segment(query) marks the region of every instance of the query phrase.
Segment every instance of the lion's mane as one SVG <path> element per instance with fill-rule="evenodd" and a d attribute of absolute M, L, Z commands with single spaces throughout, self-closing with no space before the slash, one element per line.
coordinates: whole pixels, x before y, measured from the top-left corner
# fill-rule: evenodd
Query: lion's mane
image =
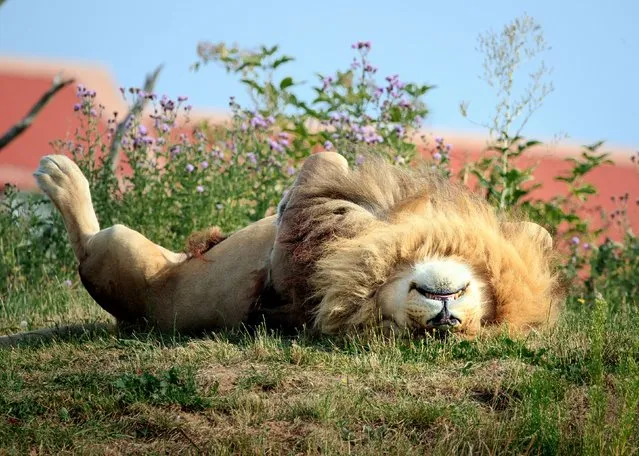
<path fill-rule="evenodd" d="M 540 234 L 521 229 L 512 216 L 498 215 L 488 203 L 462 186 L 451 183 L 432 170 L 402 170 L 378 158 L 369 157 L 360 168 L 346 173 L 336 165 L 327 166 L 327 171 L 316 175 L 292 189 L 280 216 L 277 242 L 289 258 L 284 280 L 289 298 L 322 332 L 335 333 L 354 327 L 365 327 L 379 323 L 380 311 L 376 296 L 380 287 L 392 280 L 399 271 L 424 258 L 458 258 L 471 267 L 487 286 L 485 292 L 491 307 L 484 323 L 505 323 L 514 328 L 526 328 L 554 322 L 563 297 L 560 278 L 555 269 L 555 252 L 545 244 Z"/>

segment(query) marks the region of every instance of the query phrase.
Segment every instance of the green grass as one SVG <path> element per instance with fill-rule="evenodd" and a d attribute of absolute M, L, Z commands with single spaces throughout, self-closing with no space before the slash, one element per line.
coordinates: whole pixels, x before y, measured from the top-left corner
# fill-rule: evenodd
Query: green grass
<path fill-rule="evenodd" d="M 385 339 L 379 336 L 340 338 L 314 338 L 304 334 L 288 339 L 262 329 L 253 333 L 229 331 L 198 339 L 98 331 L 0 349 L 0 453 L 83 454 L 201 453 L 224 454 L 618 454 L 636 454 L 639 448 L 637 405 L 639 398 L 639 315 L 610 315 L 603 299 L 567 313 L 556 329 L 515 340 L 499 330 L 475 340 Z M 30 295 L 14 295 L 14 301 L 2 303 L 0 326 L 7 333 L 18 331 L 25 320 L 31 328 L 76 322 L 109 322 L 109 317 L 79 288 L 56 287 Z"/>

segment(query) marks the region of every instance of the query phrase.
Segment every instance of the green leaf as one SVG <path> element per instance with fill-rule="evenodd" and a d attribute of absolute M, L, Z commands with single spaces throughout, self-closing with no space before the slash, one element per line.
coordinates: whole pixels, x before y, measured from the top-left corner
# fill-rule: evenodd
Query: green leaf
<path fill-rule="evenodd" d="M 253 80 L 249 79 L 241 79 L 241 82 L 249 86 L 261 94 L 264 94 L 264 90 L 258 83 Z"/>
<path fill-rule="evenodd" d="M 281 90 L 283 90 L 289 87 L 294 85 L 293 79 L 290 77 L 284 77 L 286 78 L 282 79 L 279 86 Z"/>
<path fill-rule="evenodd" d="M 239 72 L 240 72 L 246 68 L 251 67 L 255 67 L 259 66 L 261 62 L 258 60 L 251 59 L 251 60 L 248 59 L 243 63 L 234 71 Z"/>
<path fill-rule="evenodd" d="M 261 50 L 263 55 L 268 56 L 270 56 L 276 53 L 280 46 L 276 45 L 274 47 L 268 48 L 264 46 L 261 46 Z"/>
<path fill-rule="evenodd" d="M 574 190 L 574 194 L 577 195 L 592 195 L 597 194 L 597 190 L 593 185 L 589 184 L 585 184 L 575 189 Z"/>
<path fill-rule="evenodd" d="M 274 61 L 272 65 L 271 64 L 272 69 L 275 69 L 284 64 L 290 61 L 296 60 L 292 57 L 288 56 L 282 56 Z"/>

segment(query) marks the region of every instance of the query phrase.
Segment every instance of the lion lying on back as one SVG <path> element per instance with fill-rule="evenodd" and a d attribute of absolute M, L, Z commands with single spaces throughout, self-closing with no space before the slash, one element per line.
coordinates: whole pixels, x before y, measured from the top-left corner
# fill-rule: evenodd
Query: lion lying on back
<path fill-rule="evenodd" d="M 449 329 L 473 336 L 482 326 L 506 323 L 515 330 L 553 323 L 562 300 L 557 277 L 552 268 L 553 258 L 552 241 L 547 231 L 532 222 L 512 222 L 498 216 L 483 200 L 431 173 L 420 174 L 401 170 L 371 158 L 359 170 L 349 170 L 346 160 L 336 152 L 312 155 L 304 165 L 296 181 L 278 208 L 278 214 L 257 222 L 224 238 L 218 231 L 211 230 L 211 243 L 196 239 L 198 255 L 171 252 L 121 224 L 100 231 L 86 180 L 75 163 L 61 155 L 44 156 L 35 175 L 39 185 L 61 212 L 76 256 L 83 284 L 97 302 L 120 322 L 145 323 L 164 331 L 194 332 L 260 322 L 286 329 L 313 327 L 328 335 L 373 327 L 420 332 Z"/>

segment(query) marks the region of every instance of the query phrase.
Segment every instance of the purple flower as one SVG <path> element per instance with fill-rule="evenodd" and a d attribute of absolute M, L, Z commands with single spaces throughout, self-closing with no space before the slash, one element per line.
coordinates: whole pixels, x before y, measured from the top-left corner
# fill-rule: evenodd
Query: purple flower
<path fill-rule="evenodd" d="M 168 124 L 164 123 L 161 126 L 161 131 L 164 133 L 168 133 L 170 130 L 170 126 Z"/>
<path fill-rule="evenodd" d="M 257 114 L 253 117 L 252 117 L 250 122 L 252 127 L 255 128 L 264 128 L 268 126 L 267 120 L 262 117 L 261 115 Z"/>
<path fill-rule="evenodd" d="M 355 163 L 355 164 L 359 166 L 363 164 L 365 160 L 365 158 L 363 155 L 359 154 L 356 156 Z"/>
<path fill-rule="evenodd" d="M 91 108 L 89 114 L 93 117 L 97 117 L 97 111 L 93 108 Z"/>
<path fill-rule="evenodd" d="M 582 247 L 583 247 L 584 250 L 590 250 L 591 247 L 589 243 L 584 243 Z"/>
<path fill-rule="evenodd" d="M 200 193 L 204 192 L 204 187 L 202 185 L 198 185 L 196 188 L 196 190 L 199 194 Z"/>
<path fill-rule="evenodd" d="M 148 131 L 148 130 L 144 125 L 140 125 L 138 129 L 140 135 L 144 136 L 147 135 Z"/>
<path fill-rule="evenodd" d="M 444 139 L 441 137 L 435 137 L 435 142 L 439 145 L 441 145 L 442 144 Z"/>
<path fill-rule="evenodd" d="M 73 284 L 71 280 L 69 279 L 68 279 L 64 281 L 64 285 L 67 287 L 71 287 Z"/>
<path fill-rule="evenodd" d="M 580 243 L 580 238 L 576 236 L 575 236 L 571 238 L 571 243 L 574 245 L 579 245 Z"/>
<path fill-rule="evenodd" d="M 257 162 L 257 158 L 255 154 L 251 152 L 250 152 L 248 153 L 247 154 L 247 158 L 251 163 L 256 164 Z"/>
<path fill-rule="evenodd" d="M 187 164 L 185 168 L 187 172 L 191 173 L 192 172 L 193 172 L 195 168 L 192 164 L 188 163 L 190 164 Z"/>
<path fill-rule="evenodd" d="M 284 151 L 284 147 L 281 144 L 274 140 L 269 138 L 268 141 L 268 143 L 271 149 L 276 151 L 278 152 L 282 152 Z"/>
<path fill-rule="evenodd" d="M 356 49 L 367 49 L 367 50 L 371 48 L 371 42 L 369 41 L 356 41 L 358 42 L 352 44 L 351 47 L 351 48 Z"/>
<path fill-rule="evenodd" d="M 330 77 L 325 77 L 323 80 L 323 88 L 326 89 L 330 86 L 331 86 L 333 82 L 333 78 L 329 76 Z"/>
<path fill-rule="evenodd" d="M 437 161 L 441 160 L 442 156 L 439 152 L 435 152 L 433 155 L 433 159 Z"/>
<path fill-rule="evenodd" d="M 186 96 L 178 96 L 177 98 L 178 102 L 184 102 L 188 100 L 188 97 Z"/>
<path fill-rule="evenodd" d="M 172 111 L 175 107 L 175 103 L 167 97 L 165 96 L 164 95 L 160 102 L 160 104 L 165 111 Z"/>
<path fill-rule="evenodd" d="M 209 163 L 206 161 L 202 161 L 200 165 L 202 169 L 205 169 L 209 167 Z"/>
<path fill-rule="evenodd" d="M 73 110 L 77 112 L 78 111 L 81 109 L 81 104 L 77 103 L 75 105 L 74 103 Z"/>
<path fill-rule="evenodd" d="M 287 169 L 287 174 L 290 176 L 294 175 L 296 171 L 294 167 L 290 166 Z"/>
<path fill-rule="evenodd" d="M 446 151 L 450 152 L 452 149 L 452 144 L 446 144 L 445 147 Z"/>
<path fill-rule="evenodd" d="M 192 107 L 191 105 L 185 105 L 184 108 L 184 110 L 188 112 L 189 111 L 191 111 Z"/>
<path fill-rule="evenodd" d="M 154 140 L 152 137 L 148 136 L 144 136 L 142 139 L 142 140 L 145 144 L 149 145 L 153 144 Z"/>
<path fill-rule="evenodd" d="M 328 151 L 332 150 L 333 149 L 333 145 L 330 140 L 329 142 L 327 139 L 324 144 L 324 148 Z"/>
<path fill-rule="evenodd" d="M 179 145 L 175 145 L 170 148 L 170 152 L 172 156 L 173 157 L 177 156 L 180 153 L 181 149 Z"/>

